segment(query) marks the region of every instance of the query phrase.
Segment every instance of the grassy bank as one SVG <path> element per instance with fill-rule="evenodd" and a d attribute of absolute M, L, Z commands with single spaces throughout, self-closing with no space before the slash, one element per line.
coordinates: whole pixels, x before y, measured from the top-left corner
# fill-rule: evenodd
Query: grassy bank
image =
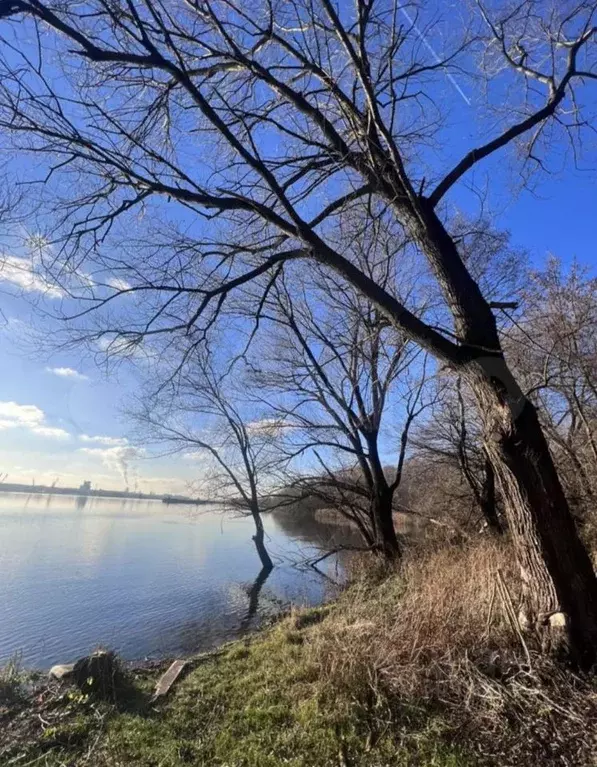
<path fill-rule="evenodd" d="M 373 572 L 370 559 L 335 605 L 293 613 L 259 634 L 227 646 L 216 654 L 192 660 L 188 672 L 162 703 L 150 704 L 150 694 L 160 669 L 129 672 L 126 685 L 110 703 L 94 701 L 69 688 L 43 684 L 32 692 L 18 692 L 18 673 L 5 686 L 11 701 L 0 704 L 0 764 L 5 765 L 78 765 L 164 767 L 194 764 L 234 767 L 389 765 L 423 765 L 446 767 L 485 764 L 514 765 L 592 765 L 596 751 L 597 685 L 539 658 L 531 644 L 522 642 L 509 619 L 508 600 L 517 600 L 507 554 L 499 545 L 484 543 L 470 548 L 413 554 L 400 573 Z"/>

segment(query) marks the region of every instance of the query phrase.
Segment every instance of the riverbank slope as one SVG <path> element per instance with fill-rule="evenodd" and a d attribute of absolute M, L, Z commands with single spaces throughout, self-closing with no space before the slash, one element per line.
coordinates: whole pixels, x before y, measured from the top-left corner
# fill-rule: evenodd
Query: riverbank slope
<path fill-rule="evenodd" d="M 448 548 L 412 555 L 399 572 L 378 571 L 369 557 L 336 603 L 315 609 L 294 612 L 260 633 L 227 645 L 213 654 L 190 659 L 188 671 L 162 702 L 150 703 L 151 693 L 162 668 L 128 671 L 126 686 L 106 703 L 91 699 L 74 689 L 42 682 L 32 691 L 19 691 L 17 675 L 4 689 L 5 702 L 0 704 L 0 764 L 18 765 L 92 765 L 102 767 L 180 767 L 187 765 L 242 767 L 380 767 L 384 765 L 425 765 L 431 767 L 466 767 L 474 765 L 591 765 L 597 750 L 597 686 L 592 678 L 582 678 L 541 658 L 515 631 L 508 617 L 507 601 L 517 597 L 506 548 L 487 540 L 468 547 Z"/>

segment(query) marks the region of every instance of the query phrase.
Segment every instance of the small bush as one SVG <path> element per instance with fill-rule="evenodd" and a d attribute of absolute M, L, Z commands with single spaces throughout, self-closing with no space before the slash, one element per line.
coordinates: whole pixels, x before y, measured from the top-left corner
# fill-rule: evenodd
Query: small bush
<path fill-rule="evenodd" d="M 3 667 L 0 667 L 0 704 L 12 703 L 20 699 L 23 694 L 22 688 L 25 676 L 22 666 L 22 658 L 20 653 L 16 653 Z"/>

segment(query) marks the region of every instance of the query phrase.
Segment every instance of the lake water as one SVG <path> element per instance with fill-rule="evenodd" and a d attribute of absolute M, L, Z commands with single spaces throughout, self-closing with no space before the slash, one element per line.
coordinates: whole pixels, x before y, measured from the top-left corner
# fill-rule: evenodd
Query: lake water
<path fill-rule="evenodd" d="M 331 589 L 326 579 L 297 567 L 295 563 L 319 550 L 314 540 L 324 544 L 325 529 L 309 534 L 270 515 L 264 515 L 268 547 L 277 565 L 255 598 L 259 583 L 251 590 L 261 566 L 251 540 L 253 525 L 251 518 L 234 518 L 215 507 L 168 506 L 160 502 L 0 493 L 0 665 L 18 652 L 26 666 L 44 669 L 55 663 L 70 662 L 100 645 L 116 649 L 125 659 L 168 657 L 207 649 L 237 636 L 290 603 L 313 605 L 325 599 Z"/>

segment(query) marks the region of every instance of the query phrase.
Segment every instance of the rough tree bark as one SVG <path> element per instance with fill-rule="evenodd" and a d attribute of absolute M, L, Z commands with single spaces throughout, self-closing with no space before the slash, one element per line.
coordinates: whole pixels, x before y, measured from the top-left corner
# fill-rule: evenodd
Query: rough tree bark
<path fill-rule="evenodd" d="M 504 529 L 497 512 L 495 485 L 495 473 L 491 459 L 486 451 L 486 456 L 484 464 L 484 473 L 479 502 L 484 518 L 490 530 L 497 535 L 503 535 Z"/>
<path fill-rule="evenodd" d="M 393 513 L 393 502 L 394 492 L 387 480 L 379 455 L 377 437 L 367 439 L 368 446 L 372 485 L 371 492 L 371 516 L 374 532 L 374 545 L 387 559 L 394 560 L 400 558 L 401 550 L 394 524 Z"/>
<path fill-rule="evenodd" d="M 579 537 L 534 407 L 520 392 L 518 400 L 512 398 L 516 388 L 505 390 L 502 381 L 488 374 L 477 377 L 472 386 L 483 414 L 487 450 L 494 466 L 505 506 L 506 514 L 522 577 L 524 600 L 520 616 L 521 624 L 539 633 L 544 651 L 569 654 L 581 665 L 589 665 L 594 662 L 597 645 L 597 588 L 593 567 L 587 551 Z M 508 375 L 504 361 L 503 379 Z"/>
<path fill-rule="evenodd" d="M 371 517 L 373 521 L 375 537 L 374 546 L 383 556 L 389 560 L 395 560 L 399 558 L 401 554 L 400 545 L 396 534 L 393 517 L 393 504 L 392 506 L 393 494 L 389 489 L 377 485 L 374 492 L 371 502 Z"/>
<path fill-rule="evenodd" d="M 457 378 L 456 386 L 459 408 L 457 430 L 458 438 L 456 446 L 457 457 L 461 472 L 468 485 L 489 529 L 495 534 L 499 535 L 503 534 L 503 528 L 497 512 L 495 485 L 495 472 L 488 453 L 484 450 L 484 463 L 481 477 L 481 471 L 478 466 L 472 470 L 469 461 L 467 443 L 466 403 L 461 391 L 461 378 Z"/>

